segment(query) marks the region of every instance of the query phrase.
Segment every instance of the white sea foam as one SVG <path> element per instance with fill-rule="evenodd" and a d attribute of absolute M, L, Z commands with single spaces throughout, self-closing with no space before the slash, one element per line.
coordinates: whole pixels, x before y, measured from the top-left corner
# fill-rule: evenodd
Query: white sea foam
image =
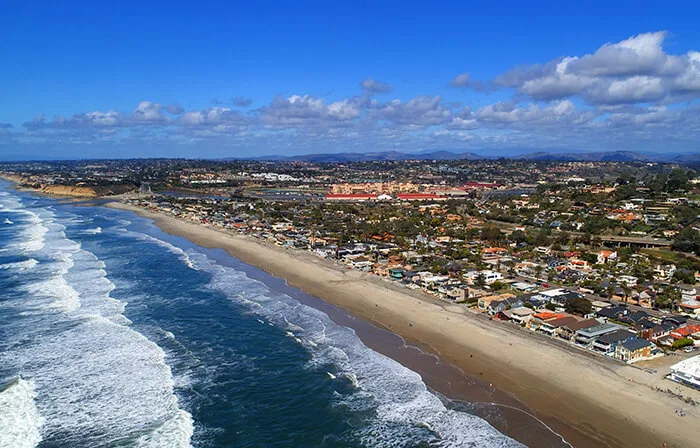
<path fill-rule="evenodd" d="M 150 433 L 139 438 L 135 443 L 136 447 L 143 448 L 186 448 L 190 447 L 190 441 L 193 434 L 193 421 L 191 415 L 185 411 L 181 410 L 171 417 Z"/>
<path fill-rule="evenodd" d="M 166 249 L 170 252 L 179 256 L 180 259 L 190 268 L 194 270 L 199 270 L 195 263 L 194 264 L 187 252 L 180 248 L 170 243 L 147 234 L 131 231 L 124 229 L 123 234 L 135 238 L 139 240 L 151 242 Z"/>
<path fill-rule="evenodd" d="M 40 250 L 44 244 L 44 238 L 48 230 L 44 225 L 45 221 L 37 212 L 26 208 L 20 197 L 9 195 L 0 196 L 0 203 L 3 209 L 3 213 L 9 213 L 15 221 L 20 220 L 17 225 L 21 228 L 20 237 L 20 241 L 14 242 L 9 245 L 9 250 L 17 250 L 24 253 L 34 252 Z M 9 217 L 5 217 L 3 222 L 6 224 L 16 224 Z M 43 211 L 49 219 L 52 214 L 50 211 Z"/>
<path fill-rule="evenodd" d="M 66 312 L 72 312 L 78 309 L 81 305 L 78 292 L 67 282 L 64 276 L 59 274 L 47 280 L 39 282 L 27 284 L 23 289 L 34 297 L 35 301 L 34 303 L 40 307 L 45 307 L 56 308 Z"/>
<path fill-rule="evenodd" d="M 92 235 L 94 235 L 102 233 L 102 228 L 98 226 L 99 227 L 84 230 L 82 233 Z"/>
<path fill-rule="evenodd" d="M 28 212 L 30 217 L 28 226 L 26 226 L 22 233 L 23 241 L 17 244 L 17 248 L 26 253 L 29 252 L 35 252 L 41 250 L 44 246 L 45 235 L 49 232 L 48 228 L 44 225 L 44 221 L 40 218 L 38 214 L 32 212 Z"/>
<path fill-rule="evenodd" d="M 13 262 L 7 263 L 0 265 L 0 269 L 15 270 L 19 272 L 24 272 L 29 270 L 36 266 L 39 262 L 32 258 L 26 260 L 18 262 Z"/>
<path fill-rule="evenodd" d="M 37 215 L 46 229 L 42 239 L 46 243 L 35 251 L 40 262 L 32 272 L 32 281 L 18 288 L 25 292 L 0 303 L 6 312 L 13 311 L 26 317 L 22 319 L 8 319 L 6 326 L 9 339 L 2 342 L 13 348 L 2 353 L 2 368 L 22 373 L 36 388 L 36 407 L 44 420 L 40 435 L 55 446 L 94 446 L 189 447 L 193 429 L 192 417 L 180 408 L 174 392 L 174 379 L 162 349 L 129 326 L 130 321 L 123 316 L 124 303 L 109 296 L 115 287 L 108 277 L 105 263 L 78 243 L 67 238 L 63 218 L 59 215 L 39 217 L 44 211 L 38 211 Z M 22 431 L 21 423 L 10 423 L 14 432 Z"/>
<path fill-rule="evenodd" d="M 242 272 L 219 265 L 202 255 L 193 255 L 196 263 L 204 270 L 213 274 L 210 287 L 222 292 L 236 302 L 247 305 L 252 311 L 286 331 L 288 336 L 307 348 L 312 356 L 309 367 L 313 369 L 327 369 L 330 363 L 335 367 L 335 372 L 327 372 L 331 379 L 342 379 L 353 386 L 353 392 L 340 397 L 337 405 L 358 411 L 368 411 L 373 417 L 354 434 L 364 446 L 379 447 L 393 447 L 410 446 L 418 440 L 430 440 L 434 446 L 447 447 L 477 446 L 482 447 L 522 447 L 519 443 L 500 433 L 481 418 L 465 413 L 447 409 L 441 400 L 429 391 L 419 375 L 397 362 L 366 347 L 351 329 L 337 325 L 323 312 L 302 304 L 288 296 L 271 291 L 263 283 L 249 278 Z"/>
<path fill-rule="evenodd" d="M 43 420 L 35 404 L 36 391 L 32 382 L 19 378 L 7 387 L 4 391 L 0 392 L 0 448 L 34 448 L 42 439 L 40 431 Z"/>

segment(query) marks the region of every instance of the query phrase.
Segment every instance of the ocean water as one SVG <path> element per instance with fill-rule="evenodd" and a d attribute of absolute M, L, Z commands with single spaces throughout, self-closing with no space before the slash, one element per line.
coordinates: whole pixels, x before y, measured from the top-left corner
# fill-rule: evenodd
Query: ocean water
<path fill-rule="evenodd" d="M 351 329 L 335 324 L 326 314 L 302 303 L 267 280 L 267 276 L 218 250 L 203 249 L 181 238 L 165 235 L 148 221 L 128 212 L 98 207 L 77 206 L 13 191 L 7 184 L 0 184 L 0 448 L 55 447 L 502 447 L 521 446 L 472 414 L 451 409 L 428 390 L 418 374 L 365 346 Z"/>

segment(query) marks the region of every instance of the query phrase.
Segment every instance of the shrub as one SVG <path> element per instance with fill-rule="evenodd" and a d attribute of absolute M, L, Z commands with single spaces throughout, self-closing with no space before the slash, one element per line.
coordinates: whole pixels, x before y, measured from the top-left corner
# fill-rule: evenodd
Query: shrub
<path fill-rule="evenodd" d="M 672 347 L 674 349 L 678 349 L 686 347 L 694 344 L 694 343 L 693 339 L 685 337 L 677 340 L 673 342 Z"/>

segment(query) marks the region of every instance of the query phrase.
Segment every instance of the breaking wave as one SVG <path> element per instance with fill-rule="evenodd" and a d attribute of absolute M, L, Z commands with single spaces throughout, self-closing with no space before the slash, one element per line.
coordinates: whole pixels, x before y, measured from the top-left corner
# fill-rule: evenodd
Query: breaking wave
<path fill-rule="evenodd" d="M 4 390 L 0 390 L 0 447 L 13 448 L 34 448 L 42 439 L 40 432 L 43 420 L 35 404 L 36 391 L 32 382 L 17 378 L 4 387 Z"/>
<path fill-rule="evenodd" d="M 392 359 L 374 351 L 363 344 L 352 329 L 335 324 L 325 313 L 300 303 L 289 296 L 272 291 L 261 282 L 251 279 L 243 272 L 217 264 L 202 254 L 193 255 L 196 265 L 213 275 L 209 287 L 224 293 L 233 301 L 246 305 L 249 309 L 287 332 L 288 336 L 304 346 L 312 356 L 309 367 L 327 373 L 330 381 L 347 381 L 353 392 L 338 397 L 336 405 L 370 416 L 368 421 L 353 435 L 365 446 L 378 447 L 392 447 L 415 446 L 416 440 L 424 440 L 432 446 L 449 447 L 477 446 L 484 447 L 521 447 L 522 445 L 499 432 L 484 420 L 471 414 L 447 409 L 441 400 L 428 390 L 420 375 Z M 334 366 L 329 372 L 328 365 Z"/>
<path fill-rule="evenodd" d="M 31 269 L 30 274 L 22 274 L 22 281 L 0 305 L 7 337 L 0 339 L 0 370 L 22 376 L 21 380 L 0 393 L 0 447 L 33 447 L 42 439 L 53 446 L 122 446 L 184 448 L 190 446 L 194 426 L 190 414 L 181 408 L 174 392 L 174 379 L 163 349 L 130 327 L 130 322 L 123 314 L 125 304 L 109 295 L 116 288 L 108 276 L 104 262 L 77 242 L 66 237 L 66 225 L 79 225 L 81 221 L 44 209 L 29 214 L 29 228 L 41 226 L 41 245 L 33 233 L 21 230 L 15 238 L 18 242 L 8 248 L 11 255 L 21 257 L 31 244 L 32 259 L 0 266 L 11 273 Z"/>

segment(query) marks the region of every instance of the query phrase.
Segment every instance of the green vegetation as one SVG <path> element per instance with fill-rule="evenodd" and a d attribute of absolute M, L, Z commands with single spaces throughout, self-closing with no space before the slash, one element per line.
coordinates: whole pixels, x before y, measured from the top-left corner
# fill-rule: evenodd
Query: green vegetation
<path fill-rule="evenodd" d="M 674 350 L 683 348 L 688 346 L 692 346 L 694 344 L 694 340 L 690 338 L 685 337 L 677 340 L 673 342 L 672 347 Z"/>
<path fill-rule="evenodd" d="M 593 310 L 591 301 L 585 298 L 575 298 L 568 301 L 565 305 L 565 309 L 568 313 L 581 315 L 584 316 L 590 314 Z"/>

